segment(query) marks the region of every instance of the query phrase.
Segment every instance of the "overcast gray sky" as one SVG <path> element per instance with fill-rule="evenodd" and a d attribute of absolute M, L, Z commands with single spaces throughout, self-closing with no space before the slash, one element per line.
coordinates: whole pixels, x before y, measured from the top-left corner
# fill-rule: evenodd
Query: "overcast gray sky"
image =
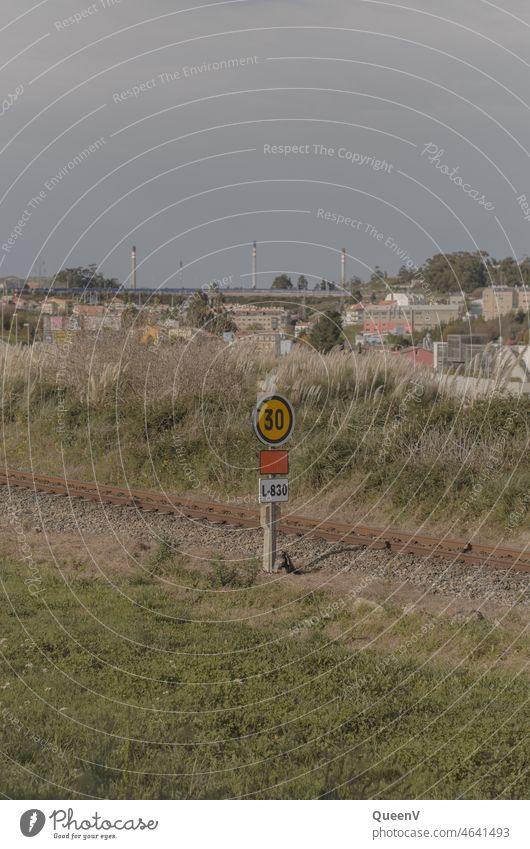
<path fill-rule="evenodd" d="M 437 251 L 485 249 L 498 258 L 528 252 L 530 228 L 524 195 L 530 199 L 529 152 L 530 8 L 524 0 L 504 0 L 502 7 L 486 0 L 410 0 L 400 4 L 354 0 L 234 0 L 230 2 L 99 0 L 3 0 L 0 26 L 2 77 L 0 120 L 1 182 L 1 274 L 30 275 L 38 258 L 50 275 L 62 267 L 95 262 L 105 274 L 127 280 L 131 244 L 138 246 L 139 286 L 179 285 L 178 265 L 184 262 L 184 285 L 201 285 L 217 277 L 249 285 L 251 241 L 259 241 L 259 285 L 268 287 L 276 272 L 305 273 L 313 282 L 322 277 L 339 278 L 339 249 L 348 251 L 348 274 L 366 278 L 375 264 L 394 273 L 406 258 L 418 264 Z M 299 151 L 284 155 L 279 146 L 297 146 Z"/>

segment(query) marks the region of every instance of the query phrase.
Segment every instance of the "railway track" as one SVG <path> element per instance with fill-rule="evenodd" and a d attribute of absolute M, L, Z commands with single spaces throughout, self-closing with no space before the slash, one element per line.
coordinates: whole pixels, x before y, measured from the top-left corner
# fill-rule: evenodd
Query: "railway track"
<path fill-rule="evenodd" d="M 378 550 L 385 550 L 426 557 L 436 556 L 477 566 L 488 566 L 521 572 L 530 573 L 530 548 L 518 549 L 484 545 L 469 541 L 423 535 L 397 530 L 376 528 L 331 521 L 326 521 L 289 514 L 280 521 L 279 529 L 281 533 Z M 142 511 L 171 514 L 217 525 L 254 529 L 260 528 L 259 511 L 249 508 L 195 499 L 183 498 L 153 491 L 114 486 L 37 474 L 11 469 L 2 469 L 0 473 L 0 486 L 29 490 L 33 492 L 135 508 Z"/>

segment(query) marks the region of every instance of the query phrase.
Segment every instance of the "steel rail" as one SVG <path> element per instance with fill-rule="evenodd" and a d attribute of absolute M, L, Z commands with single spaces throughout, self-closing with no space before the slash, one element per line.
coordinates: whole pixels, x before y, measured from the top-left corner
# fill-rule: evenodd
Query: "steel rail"
<path fill-rule="evenodd" d="M 384 550 L 426 557 L 435 556 L 479 566 L 488 566 L 530 573 L 530 548 L 520 549 L 486 545 L 470 541 L 421 534 L 405 531 L 356 525 L 289 514 L 280 520 L 279 529 L 283 534 L 322 540 L 376 550 Z M 135 508 L 144 512 L 155 512 L 175 515 L 218 525 L 255 529 L 260 527 L 259 512 L 255 509 L 199 499 L 184 498 L 155 491 L 109 485 L 45 475 L 7 468 L 0 470 L 0 486 L 29 490 L 39 493 Z"/>

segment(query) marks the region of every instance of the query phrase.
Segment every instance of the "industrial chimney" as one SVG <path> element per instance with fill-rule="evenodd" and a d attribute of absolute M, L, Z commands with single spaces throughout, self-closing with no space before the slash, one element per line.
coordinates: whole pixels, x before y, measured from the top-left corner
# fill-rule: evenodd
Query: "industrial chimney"
<path fill-rule="evenodd" d="M 134 291 L 137 287 L 137 267 L 136 250 L 136 246 L 133 245 L 132 249 L 131 258 L 131 286 Z"/>
<path fill-rule="evenodd" d="M 254 240 L 252 250 L 252 289 L 255 290 L 257 286 L 257 244 Z"/>
<path fill-rule="evenodd" d="M 343 247 L 341 255 L 341 274 L 340 278 L 342 291 L 344 291 L 346 287 L 346 249 Z"/>

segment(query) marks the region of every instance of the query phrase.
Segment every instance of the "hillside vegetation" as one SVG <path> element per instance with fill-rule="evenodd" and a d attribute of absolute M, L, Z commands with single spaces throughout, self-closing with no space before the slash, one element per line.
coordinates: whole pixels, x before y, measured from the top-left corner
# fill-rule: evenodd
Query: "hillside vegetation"
<path fill-rule="evenodd" d="M 95 341 L 77 334 L 63 348 L 39 346 L 28 350 L 5 345 L 0 352 L 3 463 L 13 466 L 113 483 L 198 494 L 218 500 L 236 499 L 255 504 L 259 444 L 252 430 L 251 414 L 260 387 L 274 376 L 276 389 L 291 397 L 298 417 L 291 448 L 292 508 L 313 515 L 329 515 L 373 523 L 387 521 L 399 526 L 425 525 L 499 540 L 521 538 L 527 528 L 530 497 L 529 433 L 530 403 L 498 396 L 469 403 L 442 394 L 431 372 L 388 356 L 337 351 L 322 357 L 301 344 L 291 356 L 274 362 L 249 348 L 229 348 L 221 342 L 202 334 L 191 343 L 147 349 L 133 336 L 102 335 Z"/>

